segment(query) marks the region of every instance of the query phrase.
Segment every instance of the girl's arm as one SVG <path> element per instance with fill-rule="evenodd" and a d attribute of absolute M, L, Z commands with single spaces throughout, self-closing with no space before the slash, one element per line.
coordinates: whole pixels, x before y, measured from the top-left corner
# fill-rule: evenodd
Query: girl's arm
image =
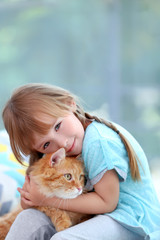
<path fill-rule="evenodd" d="M 112 212 L 116 207 L 118 203 L 119 195 L 119 181 L 117 173 L 113 170 L 110 170 L 106 172 L 102 178 L 98 183 L 94 185 L 95 192 L 91 192 L 89 193 L 83 194 L 74 199 L 60 199 L 55 197 L 46 199 L 36 188 L 35 184 L 30 181 L 31 185 L 28 189 L 29 191 L 27 192 L 22 189 L 20 189 L 21 196 L 24 203 L 29 206 L 42 205 L 49 206 L 75 212 L 78 212 L 90 214 L 99 214 L 108 212 Z M 39 201 L 36 200 L 39 199 Z"/>
<path fill-rule="evenodd" d="M 60 208 L 63 209 L 75 212 L 78 212 L 90 214 L 99 214 L 108 212 L 112 212 L 116 207 L 118 203 L 119 195 L 119 180 L 115 170 L 111 170 L 106 172 L 101 180 L 95 185 L 94 186 L 95 192 L 91 192 L 86 194 L 81 195 L 74 199 L 70 199 L 69 201 L 62 203 L 62 207 L 60 204 Z M 50 199 L 50 203 L 52 204 L 52 202 Z M 56 204 L 56 207 L 58 207 L 58 204 Z"/>

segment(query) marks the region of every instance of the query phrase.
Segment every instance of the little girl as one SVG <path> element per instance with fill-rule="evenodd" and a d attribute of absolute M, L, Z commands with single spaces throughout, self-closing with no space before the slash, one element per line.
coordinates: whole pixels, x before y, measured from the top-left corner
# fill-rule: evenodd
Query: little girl
<path fill-rule="evenodd" d="M 95 190 L 88 193 L 66 201 L 54 197 L 46 199 L 39 191 L 33 180 L 26 178 L 23 188 L 18 190 L 21 194 L 21 205 L 25 210 L 20 213 L 13 224 L 5 240 L 36 240 L 34 239 L 69 240 L 81 239 L 90 240 L 105 240 L 109 239 L 116 240 L 136 240 L 149 239 L 156 240 L 160 239 L 160 205 L 154 189 L 146 157 L 141 147 L 129 132 L 117 124 L 103 120 L 84 112 L 78 103 L 77 98 L 66 90 L 52 86 L 40 84 L 28 84 L 17 89 L 7 103 L 3 111 L 3 119 L 5 127 L 9 135 L 12 149 L 18 161 L 23 163 L 23 155 L 30 156 L 30 163 L 36 160 L 46 153 L 50 153 L 55 151 L 62 147 L 65 148 L 66 156 L 76 156 L 81 154 L 85 164 L 86 176 L 88 180 L 87 185 Z M 92 219 L 57 233 L 49 218 L 40 211 L 30 208 L 36 205 L 48 205 L 70 211 L 79 212 L 96 215 Z"/>

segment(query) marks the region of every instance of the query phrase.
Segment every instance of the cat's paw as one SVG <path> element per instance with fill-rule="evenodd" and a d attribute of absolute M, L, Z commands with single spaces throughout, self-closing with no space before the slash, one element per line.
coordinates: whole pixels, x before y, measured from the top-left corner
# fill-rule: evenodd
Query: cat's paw
<path fill-rule="evenodd" d="M 57 224 L 55 227 L 57 232 L 64 230 L 70 227 L 72 226 L 70 225 L 72 225 L 70 221 L 63 221 L 65 222 L 60 222 L 60 224 Z"/>

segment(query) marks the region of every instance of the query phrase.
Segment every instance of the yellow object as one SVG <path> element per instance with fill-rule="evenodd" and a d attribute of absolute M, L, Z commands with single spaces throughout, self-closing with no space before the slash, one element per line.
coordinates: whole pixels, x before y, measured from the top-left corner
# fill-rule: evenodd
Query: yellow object
<path fill-rule="evenodd" d="M 0 152 L 6 152 L 8 149 L 7 145 L 0 144 Z"/>

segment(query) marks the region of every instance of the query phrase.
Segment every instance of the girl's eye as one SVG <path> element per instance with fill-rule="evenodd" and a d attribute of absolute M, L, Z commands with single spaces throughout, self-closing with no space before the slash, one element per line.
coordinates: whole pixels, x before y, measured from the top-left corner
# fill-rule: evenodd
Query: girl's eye
<path fill-rule="evenodd" d="M 64 173 L 64 177 L 69 181 L 72 179 L 72 175 L 69 173 L 65 174 Z"/>
<path fill-rule="evenodd" d="M 58 131 L 59 127 L 60 129 L 61 122 L 59 123 L 55 126 L 55 130 Z"/>
<path fill-rule="evenodd" d="M 49 146 L 50 142 L 46 142 L 43 147 L 45 149 Z"/>

